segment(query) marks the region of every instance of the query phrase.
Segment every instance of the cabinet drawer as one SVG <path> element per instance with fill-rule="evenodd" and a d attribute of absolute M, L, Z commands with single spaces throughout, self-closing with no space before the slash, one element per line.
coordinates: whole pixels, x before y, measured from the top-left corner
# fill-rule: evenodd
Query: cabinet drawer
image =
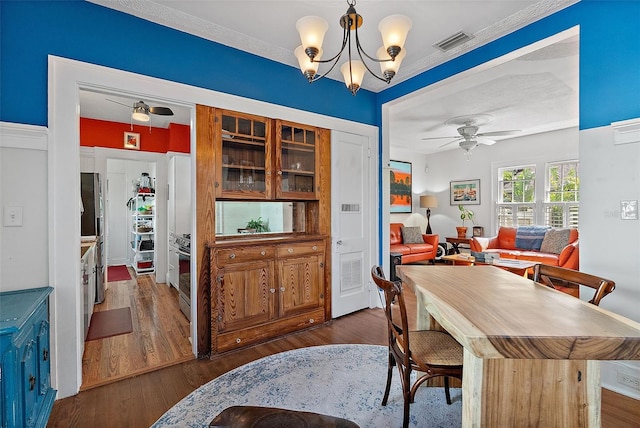
<path fill-rule="evenodd" d="M 312 254 L 319 254 L 324 253 L 324 241 L 308 241 L 310 242 L 295 243 L 285 244 L 278 246 L 277 253 L 279 258 Z"/>
<path fill-rule="evenodd" d="M 252 261 L 273 259 L 275 256 L 275 247 L 271 246 L 265 247 L 242 247 L 216 250 L 216 264 L 220 267 L 230 264 L 243 263 Z"/>

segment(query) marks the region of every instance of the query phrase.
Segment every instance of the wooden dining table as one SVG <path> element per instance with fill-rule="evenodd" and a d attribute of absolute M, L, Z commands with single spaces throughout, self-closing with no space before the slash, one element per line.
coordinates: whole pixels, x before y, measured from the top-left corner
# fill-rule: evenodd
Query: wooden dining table
<path fill-rule="evenodd" d="M 416 293 L 418 329 L 445 329 L 464 347 L 464 359 L 462 389 L 463 427 L 599 427 L 601 401 L 600 360 L 640 360 L 640 324 L 634 321 L 543 285 L 493 266 L 450 266 L 398 265 L 398 277 Z"/>

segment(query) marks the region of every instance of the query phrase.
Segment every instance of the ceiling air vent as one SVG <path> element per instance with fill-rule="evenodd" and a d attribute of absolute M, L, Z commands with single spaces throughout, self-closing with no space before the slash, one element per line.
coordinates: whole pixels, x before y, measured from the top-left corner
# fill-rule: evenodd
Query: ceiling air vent
<path fill-rule="evenodd" d="M 435 47 L 443 51 L 447 51 L 455 47 L 460 45 L 473 38 L 473 35 L 470 35 L 462 31 L 458 31 L 458 32 L 448 37 L 433 45 Z"/>

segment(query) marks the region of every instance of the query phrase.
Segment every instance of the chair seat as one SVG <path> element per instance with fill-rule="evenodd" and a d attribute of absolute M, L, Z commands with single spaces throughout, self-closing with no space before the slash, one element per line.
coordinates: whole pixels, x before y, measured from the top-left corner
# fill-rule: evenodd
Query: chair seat
<path fill-rule="evenodd" d="M 360 428 L 357 424 L 353 422 L 342 418 L 315 413 L 276 408 L 263 407 L 257 406 L 233 406 L 224 410 L 213 419 L 208 427 L 260 428 L 304 428 L 308 427 L 321 428 Z"/>
<path fill-rule="evenodd" d="M 419 364 L 435 365 L 440 366 L 463 366 L 463 347 L 453 337 L 446 333 L 432 330 L 423 330 L 421 331 L 413 331 L 409 332 L 409 336 L 411 345 L 411 356 L 413 360 Z"/>

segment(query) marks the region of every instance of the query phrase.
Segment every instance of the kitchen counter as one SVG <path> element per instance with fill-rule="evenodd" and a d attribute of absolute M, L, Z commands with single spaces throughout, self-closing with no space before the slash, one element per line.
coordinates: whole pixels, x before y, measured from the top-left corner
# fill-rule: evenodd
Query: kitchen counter
<path fill-rule="evenodd" d="M 81 259 L 83 258 L 86 253 L 91 247 L 95 245 L 95 240 L 91 241 L 81 241 L 80 247 L 81 251 Z"/>

